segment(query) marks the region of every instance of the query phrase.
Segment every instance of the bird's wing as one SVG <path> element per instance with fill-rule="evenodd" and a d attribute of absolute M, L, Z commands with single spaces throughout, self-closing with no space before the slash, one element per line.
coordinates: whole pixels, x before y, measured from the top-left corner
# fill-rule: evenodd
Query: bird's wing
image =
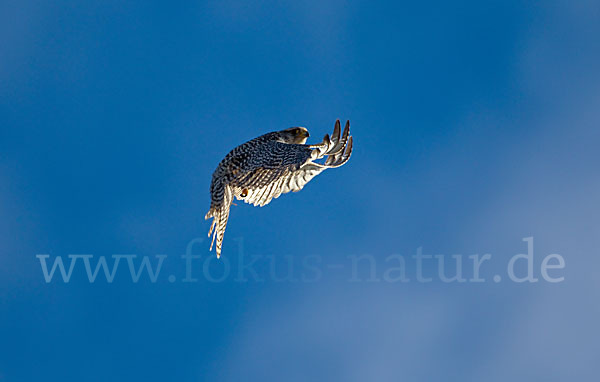
<path fill-rule="evenodd" d="M 349 160 L 352 150 L 352 138 L 349 134 L 349 125 L 347 121 L 343 134 L 340 135 L 340 123 L 338 119 L 335 126 L 332 136 L 326 135 L 322 143 L 314 145 L 287 144 L 273 141 L 265 144 L 261 155 L 257 155 L 249 165 L 252 170 L 238 176 L 231 184 L 233 195 L 238 199 L 257 206 L 263 206 L 283 194 L 291 191 L 295 192 L 299 191 L 312 179 L 321 172 L 328 168 L 338 167 L 344 164 Z M 325 157 L 327 158 L 323 164 L 315 162 Z"/>

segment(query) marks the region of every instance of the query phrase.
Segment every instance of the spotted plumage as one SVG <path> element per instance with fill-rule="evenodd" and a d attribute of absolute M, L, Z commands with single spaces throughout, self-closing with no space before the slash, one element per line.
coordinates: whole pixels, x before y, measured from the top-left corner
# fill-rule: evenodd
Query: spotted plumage
<path fill-rule="evenodd" d="M 235 148 L 224 157 L 213 174 L 210 188 L 211 206 L 204 219 L 213 218 L 208 236 L 212 234 L 211 251 L 216 239 L 216 254 L 220 257 L 224 233 L 228 220 L 230 207 L 234 198 L 258 206 L 263 206 L 284 193 L 300 191 L 309 181 L 325 169 L 338 167 L 346 163 L 351 156 L 353 140 L 349 133 L 349 122 L 347 122 L 342 134 L 339 119 L 335 125 L 332 136 L 326 135 L 320 144 L 310 145 L 305 144 L 309 134 L 306 128 L 299 127 L 268 133 L 247 142 Z M 315 161 L 327 157 L 323 164 Z"/>

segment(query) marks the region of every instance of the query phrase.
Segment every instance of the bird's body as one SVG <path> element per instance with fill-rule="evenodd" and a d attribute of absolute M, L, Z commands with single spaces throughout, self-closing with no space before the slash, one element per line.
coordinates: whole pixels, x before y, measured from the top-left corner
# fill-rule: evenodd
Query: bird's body
<path fill-rule="evenodd" d="M 338 119 L 330 139 L 327 134 L 321 144 L 305 145 L 306 140 L 309 135 L 305 128 L 299 127 L 268 133 L 253 139 L 231 150 L 219 164 L 213 174 L 210 188 L 211 206 L 204 219 L 213 218 L 208 236 L 213 235 L 211 250 L 216 238 L 216 247 L 217 257 L 220 257 L 223 237 L 229 215 L 229 210 L 234 198 L 259 206 L 263 206 L 284 193 L 301 190 L 307 182 L 326 168 L 339 167 L 348 161 L 352 150 L 352 138 L 349 134 L 349 122 L 340 138 L 340 124 Z M 314 161 L 326 156 L 327 160 L 322 164 Z"/>

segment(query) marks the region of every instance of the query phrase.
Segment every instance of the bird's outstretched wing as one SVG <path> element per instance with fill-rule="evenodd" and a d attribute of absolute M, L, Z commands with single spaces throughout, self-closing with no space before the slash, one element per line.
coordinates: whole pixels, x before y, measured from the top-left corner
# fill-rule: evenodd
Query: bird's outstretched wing
<path fill-rule="evenodd" d="M 217 188 L 222 203 L 212 206 L 206 215 L 205 219 L 213 218 L 208 236 L 213 235 L 210 250 L 216 241 L 216 247 L 217 257 L 220 257 L 223 238 L 228 219 L 230 206 L 234 198 L 258 206 L 264 206 L 284 193 L 300 191 L 308 182 L 325 169 L 339 167 L 348 161 L 352 152 L 352 138 L 349 134 L 349 122 L 346 123 L 343 133 L 341 133 L 340 121 L 336 120 L 332 136 L 326 135 L 321 143 L 316 145 L 290 144 L 274 141 L 270 141 L 261 143 L 251 157 L 244 163 L 243 168 L 238 167 L 226 184 L 220 184 Z M 316 162 L 326 157 L 323 163 Z"/>
<path fill-rule="evenodd" d="M 341 166 L 349 160 L 352 150 L 352 138 L 349 134 L 349 122 L 347 122 L 342 135 L 339 120 L 335 124 L 333 136 L 325 135 L 322 143 L 314 145 L 285 144 L 278 142 L 270 142 L 267 152 L 269 161 L 250 172 L 239 177 L 231 183 L 235 198 L 257 206 L 264 206 L 284 193 L 300 191 L 305 185 L 317 175 L 328 168 L 333 168 Z M 323 164 L 316 161 L 325 157 L 327 157 Z"/>

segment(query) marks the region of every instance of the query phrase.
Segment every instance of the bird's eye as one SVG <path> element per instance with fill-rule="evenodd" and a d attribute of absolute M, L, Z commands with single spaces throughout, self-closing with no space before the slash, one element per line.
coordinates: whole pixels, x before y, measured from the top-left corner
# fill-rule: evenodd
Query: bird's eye
<path fill-rule="evenodd" d="M 249 190 L 246 189 L 242 190 L 240 197 L 241 196 L 243 198 L 247 196 L 248 195 L 248 191 Z"/>

